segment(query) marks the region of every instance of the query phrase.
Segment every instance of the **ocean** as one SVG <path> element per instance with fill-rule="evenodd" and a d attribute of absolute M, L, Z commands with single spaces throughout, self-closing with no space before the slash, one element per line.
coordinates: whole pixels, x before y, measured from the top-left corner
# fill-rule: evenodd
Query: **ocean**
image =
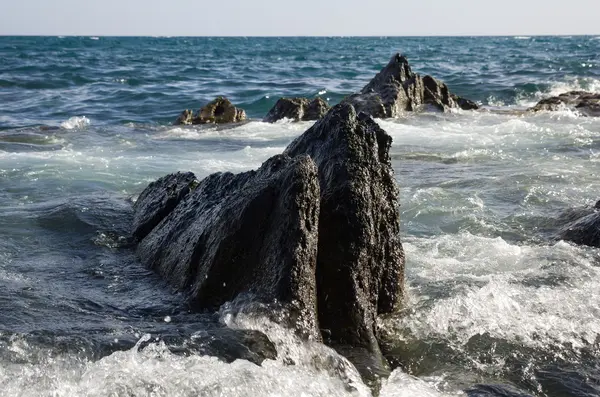
<path fill-rule="evenodd" d="M 402 312 L 380 319 L 380 330 L 394 343 L 388 358 L 396 368 L 383 384 L 380 396 L 600 396 L 600 250 L 553 239 L 553 220 L 569 209 L 592 205 L 600 198 L 600 119 L 580 117 L 571 111 L 522 113 L 540 99 L 570 90 L 600 91 L 600 36 L 565 37 L 317 37 L 313 38 L 73 37 L 0 37 L 0 396 L 371 396 L 356 370 L 334 351 L 320 343 L 300 341 L 293 333 L 257 315 L 235 314 L 227 304 L 216 313 L 190 312 L 184 296 L 139 263 L 127 240 L 131 219 L 131 202 L 150 182 L 172 171 L 192 171 L 200 178 L 219 171 L 240 172 L 258 167 L 313 124 L 309 122 L 262 123 L 261 119 L 281 96 L 320 96 L 332 104 L 363 87 L 397 52 L 405 54 L 415 72 L 432 75 L 448 84 L 452 92 L 482 104 L 482 110 L 445 113 L 410 113 L 396 119 L 376 120 L 393 138 L 391 156 L 400 191 L 401 232 L 406 255 L 407 300 Z M 176 126 L 172 124 L 183 108 L 197 109 L 221 94 L 246 111 L 252 121 L 234 126 Z M 277 356 L 258 365 L 247 359 L 223 360 L 231 333 L 245 329 L 263 331 L 276 346 Z"/>

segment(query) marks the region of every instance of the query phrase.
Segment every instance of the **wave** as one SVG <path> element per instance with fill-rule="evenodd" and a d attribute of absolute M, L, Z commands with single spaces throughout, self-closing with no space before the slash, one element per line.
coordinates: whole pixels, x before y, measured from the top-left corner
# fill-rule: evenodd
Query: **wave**
<path fill-rule="evenodd" d="M 68 130 L 79 129 L 83 129 L 90 125 L 92 123 L 91 122 L 87 117 L 83 116 L 74 116 L 65 121 L 60 124 L 61 128 Z"/>
<path fill-rule="evenodd" d="M 533 106 L 542 99 L 553 96 L 557 96 L 563 93 L 571 91 L 579 91 L 600 92 L 600 79 L 589 77 L 575 77 L 571 78 L 568 78 L 562 81 L 553 81 L 543 85 L 546 87 L 540 88 L 536 84 L 534 91 L 529 91 L 521 88 L 516 97 L 516 103 L 518 106 L 529 107 Z M 505 104 L 493 98 L 489 98 L 495 103 L 501 106 Z M 586 63 L 586 68 L 589 66 Z"/>

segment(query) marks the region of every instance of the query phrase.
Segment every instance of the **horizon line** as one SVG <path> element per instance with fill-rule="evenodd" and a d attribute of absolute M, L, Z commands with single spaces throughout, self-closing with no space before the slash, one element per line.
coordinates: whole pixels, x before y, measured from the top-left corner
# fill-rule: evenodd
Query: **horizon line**
<path fill-rule="evenodd" d="M 430 34 L 421 35 L 417 34 L 403 35 L 305 35 L 209 35 L 148 35 L 126 34 L 6 34 L 0 33 L 0 37 L 94 37 L 117 38 L 125 37 L 138 38 L 408 38 L 429 37 L 433 38 L 470 37 L 476 38 L 479 37 L 520 37 L 585 37 L 600 36 L 600 33 L 596 34 L 462 34 L 444 35 Z"/>

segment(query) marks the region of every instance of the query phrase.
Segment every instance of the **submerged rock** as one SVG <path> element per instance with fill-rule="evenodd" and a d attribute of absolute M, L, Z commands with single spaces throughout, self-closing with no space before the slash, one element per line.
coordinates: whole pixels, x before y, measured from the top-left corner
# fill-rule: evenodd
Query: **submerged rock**
<path fill-rule="evenodd" d="M 585 116 L 596 117 L 600 117 L 600 93 L 593 93 L 582 91 L 570 91 L 556 96 L 547 98 L 542 100 L 529 110 L 534 112 L 541 111 L 555 111 L 569 109 L 577 112 Z"/>
<path fill-rule="evenodd" d="M 297 121 L 308 121 L 317 120 L 323 117 L 330 109 L 330 107 L 327 102 L 320 98 L 316 98 L 312 100 L 296 97 L 298 98 L 280 98 L 262 121 L 272 123 L 285 118 Z"/>
<path fill-rule="evenodd" d="M 374 117 L 383 118 L 395 117 L 406 111 L 417 111 L 428 107 L 441 111 L 446 111 L 452 108 L 461 108 L 466 110 L 478 109 L 478 105 L 473 102 L 450 93 L 448 87 L 443 83 L 430 76 L 422 77 L 412 71 L 406 58 L 399 54 L 395 54 L 388 64 L 358 93 L 345 98 L 342 102 L 354 105 L 357 112 L 364 112 Z"/>
<path fill-rule="evenodd" d="M 218 97 L 203 107 L 194 115 L 192 111 L 188 109 L 184 110 L 176 120 L 174 124 L 178 125 L 201 124 L 213 123 L 218 124 L 240 122 L 246 120 L 246 114 L 244 110 L 236 107 L 227 99 L 223 97 Z"/>
<path fill-rule="evenodd" d="M 270 158 L 257 170 L 239 174 L 219 173 L 208 176 L 186 194 L 187 173 L 164 177 L 144 190 L 136 204 L 136 217 L 153 221 L 138 224 L 149 225 L 162 217 L 158 224 L 142 238 L 137 251 L 141 261 L 162 275 L 176 288 L 189 291 L 191 302 L 199 309 L 212 309 L 243 294 L 250 294 L 258 301 L 282 306 L 292 312 L 292 321 L 301 334 L 324 341 L 346 355 L 363 371 L 385 372 L 386 365 L 379 348 L 376 325 L 376 315 L 396 311 L 401 304 L 403 293 L 404 254 L 399 236 L 398 192 L 389 154 L 392 138 L 365 114 L 357 115 L 354 108 L 347 104 L 340 104 L 288 146 L 284 153 Z M 165 204 L 168 198 L 183 196 L 174 208 Z M 152 212 L 162 213 L 153 217 Z"/>

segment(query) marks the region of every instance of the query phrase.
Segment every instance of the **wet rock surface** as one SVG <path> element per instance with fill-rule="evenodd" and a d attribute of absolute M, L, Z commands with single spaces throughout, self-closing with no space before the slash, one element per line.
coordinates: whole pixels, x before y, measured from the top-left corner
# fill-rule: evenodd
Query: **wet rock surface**
<path fill-rule="evenodd" d="M 140 195 L 134 206 L 134 213 L 132 229 L 132 233 L 134 238 L 141 240 L 157 226 L 179 203 L 191 190 L 197 182 L 194 174 L 190 172 L 182 173 L 179 172 L 174 174 L 170 174 L 150 184 Z"/>
<path fill-rule="evenodd" d="M 556 96 L 547 98 L 542 100 L 529 110 L 534 112 L 541 111 L 555 111 L 569 109 L 577 112 L 585 116 L 596 117 L 600 117 L 600 93 L 594 93 L 582 91 L 570 91 Z"/>
<path fill-rule="evenodd" d="M 174 124 L 178 125 L 201 124 L 207 124 L 212 123 L 216 124 L 233 123 L 240 122 L 246 120 L 246 114 L 244 110 L 236 107 L 227 99 L 223 97 L 219 97 L 202 107 L 195 115 L 191 110 L 187 109 L 182 112 L 179 117 L 175 120 Z"/>
<path fill-rule="evenodd" d="M 582 208 L 569 211 L 561 216 L 557 222 L 564 224 L 557 234 L 557 238 L 577 244 L 595 247 L 600 247 L 600 201 L 598 201 L 593 208 L 591 207 Z"/>
<path fill-rule="evenodd" d="M 261 302 L 272 303 L 289 311 L 291 321 L 302 335 L 326 342 L 351 359 L 362 373 L 386 373 L 387 365 L 380 351 L 377 337 L 376 316 L 399 309 L 403 295 L 404 255 L 399 235 L 398 189 L 393 174 L 389 152 L 392 138 L 365 114 L 358 114 L 350 104 L 339 104 L 287 147 L 283 154 L 270 158 L 257 170 L 239 174 L 221 173 L 210 175 L 191 189 L 188 185 L 193 178 L 190 174 L 175 174 L 161 179 L 144 191 L 136 204 L 136 218 L 149 221 L 135 223 L 147 226 L 162 217 L 151 213 L 166 214 L 153 229 L 141 239 L 137 252 L 142 262 L 159 273 L 177 289 L 188 291 L 192 305 L 197 308 L 214 310 L 224 303 L 248 295 Z M 166 201 L 182 197 L 169 213 Z"/>
<path fill-rule="evenodd" d="M 399 54 L 395 54 L 390 61 L 359 93 L 351 95 L 343 100 L 344 103 L 352 104 L 358 112 L 365 112 L 373 117 L 384 118 L 396 117 L 403 112 L 409 111 L 428 110 L 447 111 L 453 108 L 461 108 L 465 110 L 478 109 L 478 105 L 467 99 L 451 94 L 446 84 L 430 76 L 421 76 L 413 72 L 406 58 Z"/>
<path fill-rule="evenodd" d="M 216 309 L 225 302 L 233 300 L 241 294 L 253 294 L 257 300 L 268 302 L 277 301 L 290 304 L 290 309 L 300 317 L 306 332 L 317 338 L 316 317 L 315 277 L 317 230 L 319 210 L 319 189 L 316 166 L 308 156 L 299 156 L 294 159 L 284 155 L 278 155 L 266 161 L 260 169 L 239 174 L 217 173 L 204 179 L 140 242 L 137 251 L 141 261 L 159 273 L 178 289 L 189 291 L 192 305 L 199 309 Z M 149 186 L 142 194 L 146 201 L 157 202 L 164 194 L 164 189 L 159 189 L 155 198 L 154 187 Z"/>
<path fill-rule="evenodd" d="M 305 98 L 280 98 L 274 106 L 268 113 L 262 121 L 272 123 L 284 119 L 289 119 L 295 121 L 311 121 L 320 119 L 329 111 L 330 107 L 327 102 L 320 98 L 316 98 L 312 100 Z"/>

